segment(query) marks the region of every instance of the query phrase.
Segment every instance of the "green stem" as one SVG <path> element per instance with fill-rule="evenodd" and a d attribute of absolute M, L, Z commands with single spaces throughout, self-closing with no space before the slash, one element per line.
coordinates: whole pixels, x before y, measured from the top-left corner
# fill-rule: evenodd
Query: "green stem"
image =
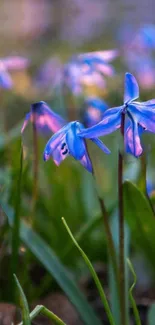
<path fill-rule="evenodd" d="M 38 194 L 38 171 L 39 161 L 38 144 L 38 140 L 37 131 L 35 123 L 35 121 L 34 120 L 32 125 L 33 127 L 33 144 L 34 152 L 33 169 L 33 176 L 34 174 L 33 185 L 32 202 L 32 217 L 31 221 L 33 225 L 34 224 L 35 218 L 35 213 L 37 200 Z"/>
<path fill-rule="evenodd" d="M 125 274 L 124 245 L 124 216 L 123 195 L 123 155 L 119 150 L 118 159 L 118 186 L 119 206 L 119 277 L 120 293 L 120 297 L 121 317 L 121 323 L 122 325 L 126 325 L 127 323 L 127 316 L 126 293 L 125 278 Z M 121 131 L 123 139 L 123 143 L 124 141 L 124 131 L 125 117 L 124 113 L 122 113 L 121 126 Z"/>
<path fill-rule="evenodd" d="M 57 316 L 52 312 L 42 305 L 37 305 L 39 306 L 36 306 L 34 310 L 30 313 L 30 319 L 32 320 L 37 316 L 40 314 L 44 315 L 45 316 L 49 319 L 53 321 L 55 324 L 60 325 L 68 325 L 65 323 Z M 19 323 L 21 324 L 17 324 L 19 325 L 23 325 L 23 322 Z"/>
<path fill-rule="evenodd" d="M 105 294 L 99 279 L 89 259 L 85 253 L 79 245 L 75 239 L 64 218 L 62 218 L 63 223 L 70 237 L 77 248 L 82 256 L 88 267 L 93 278 L 99 293 L 101 298 L 101 300 L 104 306 L 110 325 L 115 325 L 115 324 L 112 313 L 110 308 Z"/>

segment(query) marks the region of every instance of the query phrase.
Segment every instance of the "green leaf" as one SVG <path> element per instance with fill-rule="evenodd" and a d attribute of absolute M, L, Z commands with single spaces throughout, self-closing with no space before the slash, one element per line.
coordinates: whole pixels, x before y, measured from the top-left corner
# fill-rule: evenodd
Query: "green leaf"
<path fill-rule="evenodd" d="M 153 305 L 149 308 L 148 315 L 148 325 L 154 325 L 155 323 L 155 304 L 151 304 Z"/>
<path fill-rule="evenodd" d="M 27 223 L 21 220 L 20 234 L 20 238 L 41 263 L 42 263 L 47 270 L 55 279 L 65 293 L 76 308 L 85 324 L 90 325 L 101 325 L 101 321 L 98 318 L 95 313 L 89 305 L 84 296 L 79 289 L 64 266 L 60 262 L 50 247 L 41 239 L 39 235 L 34 232 Z M 8 218 L 10 224 L 12 227 L 14 216 L 13 209 L 8 206 L 8 205 L 1 203 L 2 208 Z"/>
<path fill-rule="evenodd" d="M 124 182 L 124 207 L 125 217 L 130 228 L 131 232 L 132 241 L 138 248 L 142 250 L 146 257 L 151 263 L 155 272 L 155 258 L 154 260 L 155 242 L 154 238 L 155 230 L 155 218 L 149 202 L 145 196 L 135 185 L 128 181 Z"/>
<path fill-rule="evenodd" d="M 27 300 L 24 293 L 22 288 L 15 274 L 14 273 L 14 278 L 16 283 L 19 290 L 20 296 L 20 304 L 22 309 L 22 313 L 23 325 L 31 325 L 31 322 L 29 314 L 29 309 L 28 305 Z"/>
<path fill-rule="evenodd" d="M 135 299 L 134 298 L 132 294 L 132 292 L 136 284 L 137 279 L 136 274 L 132 265 L 131 261 L 128 259 L 127 258 L 127 262 L 130 270 L 133 276 L 133 280 L 134 280 L 132 285 L 129 290 L 129 295 L 130 299 L 134 314 L 136 323 L 136 325 L 141 325 L 141 322 L 137 306 L 136 305 Z"/>
<path fill-rule="evenodd" d="M 47 308 L 42 305 L 37 305 L 34 309 L 30 314 L 30 319 L 32 320 L 37 316 L 40 314 L 42 314 L 55 323 L 53 324 L 62 325 L 68 325 L 65 323 L 57 316 L 52 312 L 47 309 Z M 22 322 L 18 325 L 24 325 L 24 323 Z"/>
<path fill-rule="evenodd" d="M 82 256 L 85 262 L 89 269 L 95 283 L 98 291 L 100 295 L 101 299 L 102 302 L 105 309 L 105 311 L 107 315 L 109 322 L 110 325 L 115 325 L 115 324 L 112 313 L 103 288 L 97 275 L 89 259 L 85 253 L 79 245 L 75 239 L 73 235 L 64 218 L 62 218 L 62 220 L 67 231 L 70 237 L 74 244 L 77 248 Z"/>

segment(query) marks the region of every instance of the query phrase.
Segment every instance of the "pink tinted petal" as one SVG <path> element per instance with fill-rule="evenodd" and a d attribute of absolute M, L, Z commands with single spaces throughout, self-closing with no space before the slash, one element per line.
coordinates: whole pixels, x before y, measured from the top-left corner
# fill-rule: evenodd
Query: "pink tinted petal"
<path fill-rule="evenodd" d="M 80 162 L 84 167 L 86 170 L 92 173 L 93 170 L 91 161 L 88 155 L 87 150 L 84 155 L 80 161 Z"/>
<path fill-rule="evenodd" d="M 127 152 L 132 154 L 136 157 L 139 157 L 142 153 L 143 151 L 140 140 L 140 136 L 138 127 L 137 123 L 132 123 L 128 121 L 126 124 L 125 129 L 126 127 L 125 134 L 125 147 Z"/>
<path fill-rule="evenodd" d="M 69 155 L 69 151 L 67 146 L 65 142 L 64 141 L 65 145 L 64 147 L 63 145 L 63 141 L 63 139 L 59 145 L 58 145 L 56 149 L 52 151 L 52 157 L 54 162 L 58 167 L 64 159 Z M 62 145 L 63 146 L 63 150 L 62 147 Z"/>
<path fill-rule="evenodd" d="M 102 89 L 105 88 L 106 84 L 105 80 L 103 78 L 100 74 L 101 73 L 99 73 L 95 71 L 92 72 L 88 74 L 82 75 L 80 79 L 81 79 L 81 83 L 88 86 L 96 85 L 98 87 Z"/>
<path fill-rule="evenodd" d="M 104 74 L 108 76 L 110 76 L 114 75 L 114 69 L 111 65 L 107 64 L 96 64 L 96 67 L 99 72 Z"/>

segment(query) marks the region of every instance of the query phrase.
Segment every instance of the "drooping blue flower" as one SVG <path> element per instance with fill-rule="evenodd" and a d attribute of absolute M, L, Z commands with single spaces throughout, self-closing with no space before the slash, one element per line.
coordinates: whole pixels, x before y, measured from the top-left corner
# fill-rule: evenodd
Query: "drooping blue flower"
<path fill-rule="evenodd" d="M 52 111 L 48 105 L 45 102 L 41 101 L 31 105 L 31 109 L 29 113 L 27 114 L 21 130 L 21 132 L 23 132 L 29 121 L 34 122 L 37 129 L 41 134 L 49 136 L 53 133 L 57 132 L 60 129 L 67 123 L 61 116 Z"/>
<path fill-rule="evenodd" d="M 67 124 L 61 129 L 51 137 L 46 146 L 44 152 L 44 160 L 46 161 L 52 158 L 57 166 L 59 166 L 62 161 L 69 155 L 70 155 L 80 162 L 89 172 L 92 172 L 92 164 L 90 159 L 88 153 L 85 141 L 83 138 L 79 137 L 79 133 L 84 129 L 84 127 L 80 122 L 76 121 Z M 91 140 L 92 141 L 102 150 L 107 154 L 111 153 L 110 152 L 108 148 L 97 138 L 93 139 L 92 137 Z"/>
<path fill-rule="evenodd" d="M 124 105 L 115 108 L 109 109 L 104 113 L 102 121 L 96 125 L 88 129 L 82 131 L 80 135 L 82 137 L 88 138 L 101 136 L 106 135 L 113 132 L 121 127 L 121 122 L 122 114 L 125 114 L 125 123 L 124 140 L 127 151 L 137 157 L 141 155 L 143 150 L 140 139 L 141 134 L 144 130 L 150 132 L 155 133 L 155 99 L 150 100 L 145 102 L 137 102 L 136 100 L 139 96 L 139 89 L 138 84 L 134 76 L 130 73 L 126 73 L 125 78 Z"/>
<path fill-rule="evenodd" d="M 44 156 L 45 161 L 52 157 L 57 166 L 69 155 L 72 155 L 75 159 L 80 161 L 83 166 L 89 171 L 92 172 L 92 165 L 86 147 L 85 140 L 78 136 L 79 132 L 84 129 L 84 126 L 80 123 L 76 121 L 68 123 L 59 115 L 52 111 L 48 105 L 42 101 L 41 102 L 35 103 L 31 105 L 31 111 L 27 114 L 24 122 L 22 128 L 21 132 L 23 132 L 27 125 L 29 121 L 36 124 L 37 131 L 44 135 L 50 136 L 55 133 L 50 139 L 45 147 Z M 109 154 L 110 152 L 108 148 L 98 139 L 92 139 L 91 140 L 102 149 L 105 153 Z"/>
<path fill-rule="evenodd" d="M 100 88 L 105 87 L 104 75 L 108 76 L 112 76 L 114 73 L 114 68 L 108 63 L 118 56 L 118 50 L 109 50 L 107 51 L 98 51 L 86 53 L 81 54 L 73 56 L 68 63 L 64 65 L 63 76 L 62 78 L 64 83 L 76 96 L 82 93 L 82 89 L 83 85 L 95 85 Z"/>
<path fill-rule="evenodd" d="M 9 71 L 25 69 L 28 65 L 29 62 L 28 59 L 21 57 L 17 56 L 13 56 L 11 57 L 1 58 L 0 61 L 0 88 L 9 89 L 11 89 L 13 86 L 13 82 L 11 77 L 9 73 Z"/>
<path fill-rule="evenodd" d="M 83 122 L 86 127 L 90 127 L 98 123 L 102 120 L 104 112 L 108 109 L 108 105 L 104 101 L 97 97 L 90 97 L 85 100 L 84 107 L 84 111 Z"/>

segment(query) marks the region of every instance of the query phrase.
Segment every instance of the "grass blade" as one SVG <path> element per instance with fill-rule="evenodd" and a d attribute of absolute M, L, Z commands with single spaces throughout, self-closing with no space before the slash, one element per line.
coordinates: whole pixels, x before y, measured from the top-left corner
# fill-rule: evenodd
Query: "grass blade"
<path fill-rule="evenodd" d="M 39 305 L 34 308 L 34 309 L 30 314 L 30 319 L 32 320 L 37 316 L 40 314 L 44 315 L 45 316 L 49 319 L 53 321 L 55 323 L 53 324 L 60 325 L 66 325 L 66 323 L 65 323 L 57 316 L 52 312 L 47 309 L 47 308 L 42 305 Z M 22 322 L 18 325 L 24 325 L 24 323 Z"/>
<path fill-rule="evenodd" d="M 132 265 L 131 261 L 127 258 L 127 263 L 131 272 L 133 276 L 133 283 L 129 290 L 129 296 L 132 306 L 135 318 L 136 324 L 137 325 L 142 325 L 141 322 L 138 310 L 136 304 L 135 300 L 132 294 L 132 292 L 136 284 L 137 279 L 136 274 Z"/>
<path fill-rule="evenodd" d="M 20 226 L 20 238 L 24 243 L 41 263 L 43 264 L 46 269 L 52 276 L 57 282 L 73 304 L 76 308 L 82 319 L 86 325 L 101 325 L 101 322 L 95 313 L 86 300 L 83 294 L 82 294 L 72 278 L 71 278 L 66 269 L 61 263 L 52 250 L 41 238 L 38 234 L 32 230 L 30 226 L 25 223 L 27 222 L 21 221 Z M 13 209 L 7 205 L 1 202 L 2 209 L 7 216 L 11 227 L 13 225 L 14 215 Z"/>
<path fill-rule="evenodd" d="M 87 256 L 81 248 L 73 236 L 64 218 L 62 218 L 62 220 L 67 231 L 70 237 L 77 248 L 85 261 L 88 267 L 93 278 L 99 293 L 101 298 L 101 300 L 104 306 L 107 316 L 111 325 L 115 325 L 115 323 L 113 319 L 113 316 L 110 309 L 107 299 L 101 284 L 97 275 L 90 261 Z"/>
<path fill-rule="evenodd" d="M 20 303 L 22 311 L 23 325 L 31 325 L 31 322 L 29 314 L 29 309 L 28 305 L 27 300 L 24 293 L 22 288 L 15 274 L 14 273 L 14 278 L 17 286 L 19 290 L 20 298 Z"/>

